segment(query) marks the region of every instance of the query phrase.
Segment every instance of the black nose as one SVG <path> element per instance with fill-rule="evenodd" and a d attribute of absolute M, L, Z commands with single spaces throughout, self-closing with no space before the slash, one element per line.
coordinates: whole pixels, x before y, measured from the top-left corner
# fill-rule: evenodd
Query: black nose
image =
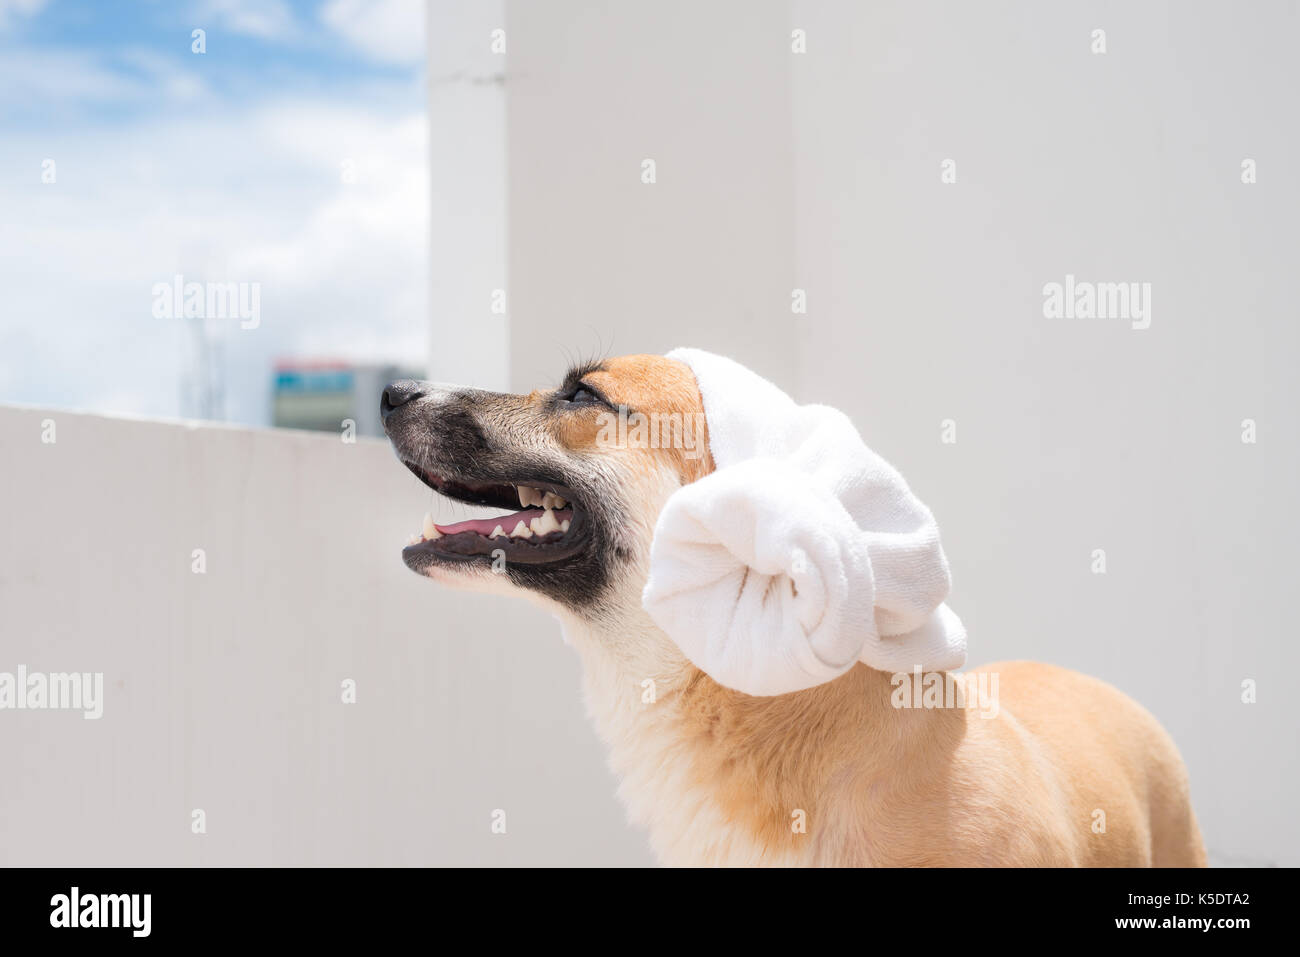
<path fill-rule="evenodd" d="M 406 403 L 419 398 L 425 394 L 425 383 L 411 379 L 402 379 L 389 384 L 384 390 L 381 396 L 380 410 L 382 419 L 386 419 L 394 411 Z"/>

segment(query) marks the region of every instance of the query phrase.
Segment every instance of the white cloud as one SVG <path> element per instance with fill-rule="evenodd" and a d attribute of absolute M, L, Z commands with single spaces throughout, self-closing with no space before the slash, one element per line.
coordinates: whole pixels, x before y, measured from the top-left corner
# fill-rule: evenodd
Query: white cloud
<path fill-rule="evenodd" d="M 261 283 L 261 324 L 256 330 L 221 327 L 231 419 L 264 422 L 273 360 L 278 356 L 317 355 L 423 363 L 429 329 L 426 308 L 428 197 L 425 117 L 419 113 L 385 116 L 314 102 L 294 101 L 241 112 L 140 121 L 124 127 L 69 130 L 62 134 L 10 132 L 0 142 L 0 274 L 6 299 L 0 322 L 0 399 L 150 415 L 177 415 L 191 369 L 192 329 L 184 320 L 156 320 L 151 313 L 152 286 L 178 273 L 197 281 Z M 57 183 L 41 184 L 41 160 L 49 156 L 57 161 Z M 343 161 L 351 159 L 357 182 L 344 183 Z"/>
<path fill-rule="evenodd" d="M 79 101 L 95 103 L 132 99 L 148 94 L 147 84 L 104 66 L 94 58 L 80 53 L 55 51 L 30 52 L 20 50 L 6 52 L 0 58 L 0 101 L 17 104 L 48 103 L 52 101 Z"/>
<path fill-rule="evenodd" d="M 160 90 L 169 98 L 176 101 L 191 100 L 210 93 L 208 86 L 198 74 L 185 66 L 175 57 L 161 55 L 147 48 L 138 47 L 124 49 L 120 54 L 121 60 L 144 75 L 150 96 L 154 96 Z"/>
<path fill-rule="evenodd" d="M 21 16 L 29 17 L 34 15 L 45 6 L 47 0 L 0 0 L 0 29 L 4 29 L 14 20 Z"/>
<path fill-rule="evenodd" d="M 321 20 L 347 41 L 376 61 L 405 65 L 421 62 L 425 54 L 424 0 L 330 0 L 321 10 Z"/>
<path fill-rule="evenodd" d="M 160 91 L 171 100 L 190 100 L 207 92 L 206 86 L 199 77 L 172 58 L 163 57 L 142 49 L 128 50 L 121 54 L 122 60 L 134 69 L 133 74 L 105 64 L 96 54 L 77 51 L 57 50 L 29 51 L 20 49 L 0 55 L 0 104 L 8 103 L 21 108 L 41 104 L 43 109 L 52 104 L 130 104 L 156 100 Z"/>
<path fill-rule="evenodd" d="M 221 27 L 235 33 L 266 39 L 276 39 L 286 37 L 295 30 L 295 21 L 289 8 L 280 0 L 207 0 L 198 7 L 197 17 L 209 19 Z"/>

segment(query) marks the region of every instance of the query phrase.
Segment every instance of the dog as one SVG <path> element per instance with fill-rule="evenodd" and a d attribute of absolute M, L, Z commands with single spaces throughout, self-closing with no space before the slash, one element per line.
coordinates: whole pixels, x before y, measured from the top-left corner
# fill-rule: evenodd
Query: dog
<path fill-rule="evenodd" d="M 996 677 L 999 697 L 994 718 L 968 707 L 897 707 L 898 678 L 859 663 L 838 678 L 803 691 L 758 698 L 722 686 L 692 664 L 641 606 L 657 518 L 670 494 L 714 470 L 708 450 L 602 441 L 604 423 L 621 409 L 665 414 L 708 423 L 691 367 L 670 357 L 634 354 L 570 368 L 559 387 L 516 396 L 410 380 L 391 383 L 381 396 L 381 419 L 397 456 L 425 485 L 456 501 L 518 511 L 511 515 L 436 526 L 429 518 L 402 556 L 411 571 L 451 586 L 526 595 L 558 616 L 582 661 L 587 706 L 609 754 L 630 819 L 645 829 L 658 858 L 667 865 L 880 866 L 1204 866 L 1207 860 L 1190 799 L 1187 771 L 1170 736 L 1142 706 L 1102 681 L 1050 665 L 1021 661 L 995 663 L 966 674 Z"/>

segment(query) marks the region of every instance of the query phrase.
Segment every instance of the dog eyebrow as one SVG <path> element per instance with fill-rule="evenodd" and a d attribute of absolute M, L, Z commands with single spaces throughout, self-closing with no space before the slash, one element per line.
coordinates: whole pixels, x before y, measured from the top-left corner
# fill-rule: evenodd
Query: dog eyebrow
<path fill-rule="evenodd" d="M 611 409 L 622 409 L 630 413 L 632 409 L 626 403 L 618 404 L 611 401 L 605 391 L 592 384 L 583 381 L 588 374 L 608 371 L 603 360 L 587 360 L 571 367 L 566 373 L 562 383 L 555 394 L 560 395 L 573 392 L 580 386 L 592 393 L 603 403 Z"/>
<path fill-rule="evenodd" d="M 566 373 L 560 387 L 560 392 L 565 392 L 577 386 L 586 375 L 596 372 L 605 371 L 603 362 L 598 360 L 589 360 L 572 366 Z M 589 386 L 584 386 L 594 392 L 598 391 Z"/>

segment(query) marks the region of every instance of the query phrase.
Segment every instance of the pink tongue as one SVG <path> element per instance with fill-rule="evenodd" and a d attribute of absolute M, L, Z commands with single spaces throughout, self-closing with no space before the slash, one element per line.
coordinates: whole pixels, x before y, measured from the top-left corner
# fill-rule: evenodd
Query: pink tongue
<path fill-rule="evenodd" d="M 443 535 L 452 535 L 464 532 L 474 532 L 485 537 L 490 536 L 497 526 L 501 526 L 505 534 L 509 535 L 521 519 L 527 527 L 534 518 L 540 518 L 544 510 L 536 508 L 530 508 L 511 514 L 485 519 L 472 519 L 445 526 L 441 525 L 436 526 Z M 554 515 L 557 523 L 572 519 L 572 509 L 555 510 Z"/>

